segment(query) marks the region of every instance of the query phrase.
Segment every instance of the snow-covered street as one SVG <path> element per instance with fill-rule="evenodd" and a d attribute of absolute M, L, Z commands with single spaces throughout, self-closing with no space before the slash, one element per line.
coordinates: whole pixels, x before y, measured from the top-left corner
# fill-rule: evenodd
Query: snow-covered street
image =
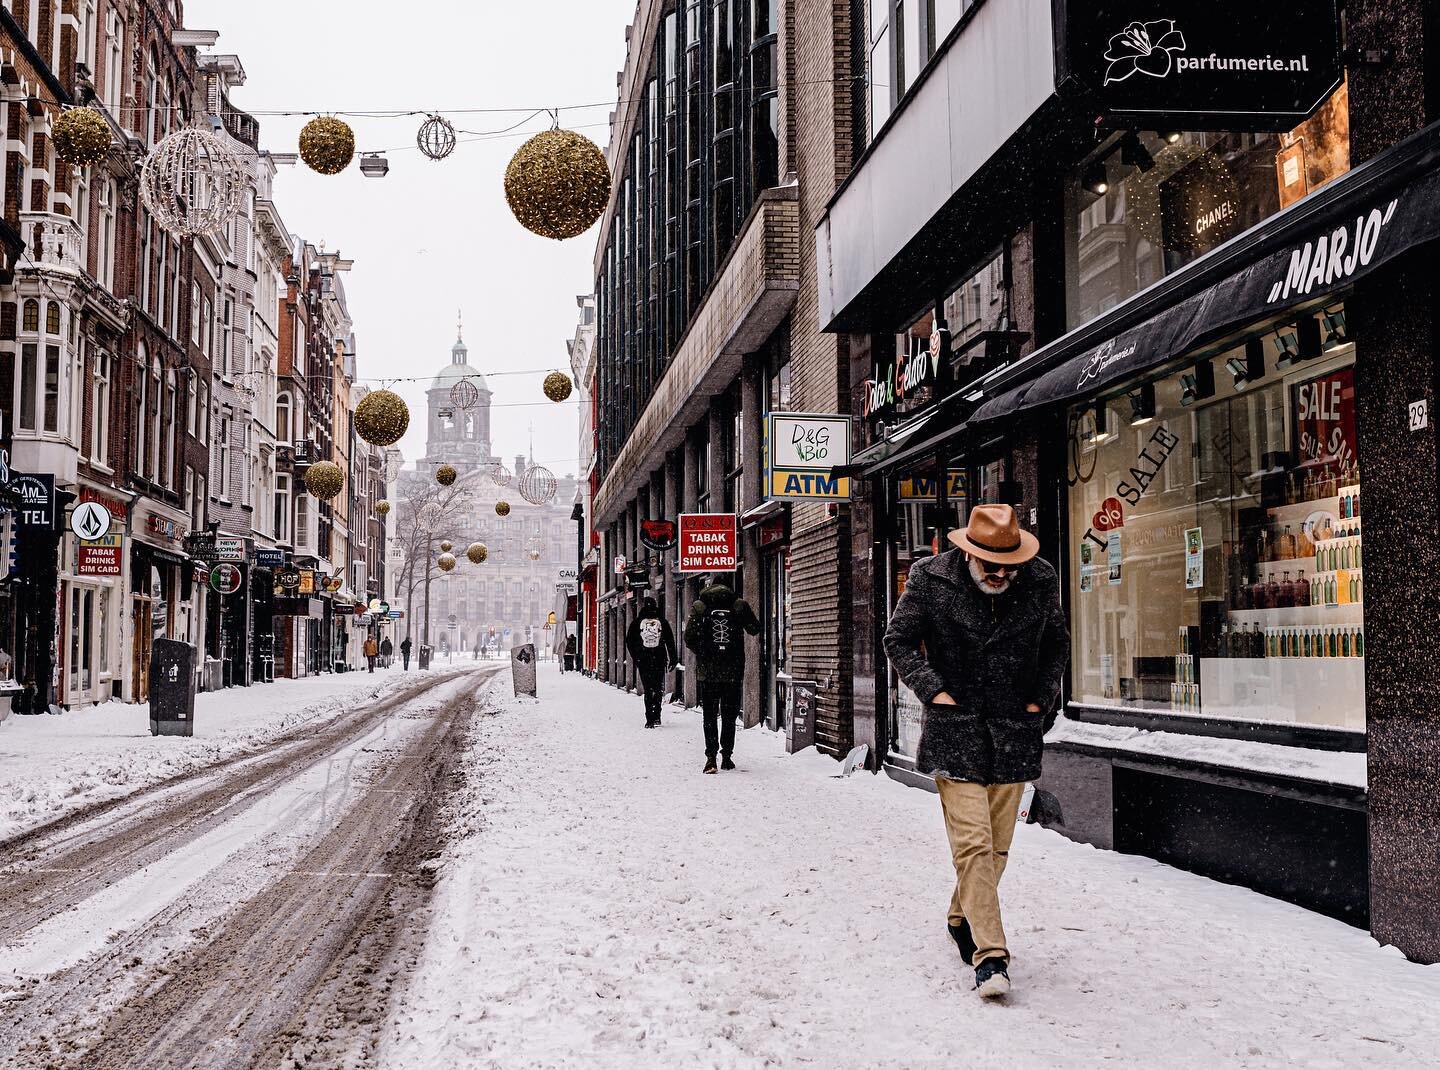
<path fill-rule="evenodd" d="M 327 674 L 196 695 L 195 736 L 160 738 L 150 736 L 148 706 L 114 701 L 98 706 L 82 706 L 57 716 L 11 716 L 0 722 L 0 842 L 90 805 L 127 796 L 141 788 L 248 754 L 300 729 L 314 729 L 363 700 L 387 693 L 418 674 L 402 672 L 397 658 L 395 667 L 370 672 Z M 436 661 L 434 672 L 454 672 L 475 666 L 466 658 Z"/>
<path fill-rule="evenodd" d="M 838 780 L 838 764 L 813 752 L 785 756 L 780 738 L 760 729 L 741 733 L 736 772 L 704 777 L 698 715 L 668 707 L 662 731 L 644 731 L 641 698 L 546 667 L 539 701 L 505 699 L 477 724 L 437 893 L 436 918 L 417 974 L 394 1015 L 380 1063 L 397 1068 L 563 1066 L 1004 1066 L 1413 1067 L 1428 1064 L 1440 1042 L 1440 967 L 1415 966 L 1362 931 L 1291 905 L 1138 858 L 1093 850 L 1033 825 L 1020 828 L 1003 888 L 1016 989 L 1005 1005 L 982 1005 L 943 927 L 952 878 L 936 797 L 863 772 Z"/>

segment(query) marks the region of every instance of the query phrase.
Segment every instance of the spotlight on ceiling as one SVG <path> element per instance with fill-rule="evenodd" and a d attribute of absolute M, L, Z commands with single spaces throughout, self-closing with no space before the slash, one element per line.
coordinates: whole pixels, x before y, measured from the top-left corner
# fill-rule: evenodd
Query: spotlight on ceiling
<path fill-rule="evenodd" d="M 1326 310 L 1323 316 L 1323 324 L 1325 332 L 1325 336 L 1322 349 L 1329 350 L 1345 343 L 1348 339 L 1345 313 L 1343 307 L 1336 310 Z"/>
<path fill-rule="evenodd" d="M 1117 431 L 1108 425 L 1108 405 L 1104 400 L 1095 402 L 1093 423 L 1094 429 L 1093 440 L 1098 446 L 1113 439 L 1117 436 Z"/>
<path fill-rule="evenodd" d="M 1181 404 L 1188 407 L 1197 401 L 1213 397 L 1215 393 L 1215 378 L 1213 362 L 1205 360 L 1196 363 L 1191 371 L 1181 375 L 1182 392 L 1181 397 Z"/>
<path fill-rule="evenodd" d="M 1298 337 L 1292 325 L 1284 334 L 1277 330 L 1274 345 L 1278 355 L 1276 362 L 1276 369 L 1282 369 L 1288 367 L 1300 360 L 1300 347 Z"/>
<path fill-rule="evenodd" d="M 1104 161 L 1100 160 L 1088 165 L 1082 173 L 1082 184 L 1084 188 L 1098 196 L 1103 195 L 1110 189 Z"/>
<path fill-rule="evenodd" d="M 1155 417 L 1156 408 L 1155 387 L 1152 381 L 1143 384 L 1133 393 L 1128 396 L 1131 409 L 1131 416 L 1130 423 L 1132 427 L 1138 427 L 1150 423 Z"/>
<path fill-rule="evenodd" d="M 1167 145 L 1173 145 L 1178 143 L 1183 135 L 1181 131 L 1162 131 L 1158 134 Z"/>
<path fill-rule="evenodd" d="M 1132 132 L 1122 141 L 1120 155 L 1121 162 L 1126 165 L 1136 167 L 1142 174 L 1149 171 L 1155 167 L 1154 157 L 1140 139 L 1138 135 Z"/>
<path fill-rule="evenodd" d="M 1321 328 L 1320 321 L 1313 315 L 1306 315 L 1296 322 L 1296 331 L 1298 339 L 1299 351 L 1298 360 L 1307 361 L 1315 359 L 1322 355 L 1323 351 Z"/>
<path fill-rule="evenodd" d="M 1234 381 L 1236 391 L 1242 391 L 1251 383 L 1263 378 L 1265 372 L 1263 343 L 1261 339 L 1255 338 L 1246 342 L 1244 357 L 1234 356 L 1227 359 L 1226 366 Z"/>

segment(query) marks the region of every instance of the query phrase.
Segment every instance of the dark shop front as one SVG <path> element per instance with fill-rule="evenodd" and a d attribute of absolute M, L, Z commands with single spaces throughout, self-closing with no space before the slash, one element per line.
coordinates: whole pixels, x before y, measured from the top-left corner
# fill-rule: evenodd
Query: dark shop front
<path fill-rule="evenodd" d="M 1440 760 L 1430 707 L 1437 674 L 1429 626 L 1440 614 L 1436 505 L 1434 256 L 1440 225 L 1440 127 L 1429 126 L 1419 60 L 1390 53 L 1388 19 L 1420 36 L 1418 5 L 1300 3 L 1285 12 L 1227 2 L 1193 25 L 1137 2 L 1052 9 L 1050 54 L 984 4 L 944 43 L 884 124 L 816 235 L 833 268 L 822 280 L 822 320 L 852 338 L 852 403 L 867 414 L 852 566 L 871 597 L 856 618 L 856 740 L 871 739 L 892 773 L 906 779 L 924 712 L 888 669 L 878 642 L 913 560 L 946 549 L 943 534 L 981 500 L 1014 503 L 1060 572 L 1074 650 L 1061 714 L 1048 740 L 1044 783 L 1062 799 L 1066 834 L 1111 849 L 1142 853 L 1341 917 L 1424 962 L 1440 959 L 1440 908 L 1428 892 L 1440 839 L 1440 803 L 1424 788 Z M 1049 63 L 1050 94 L 1020 82 L 999 106 L 1009 136 L 967 139 L 988 157 L 961 160 L 964 114 L 949 101 L 960 70 L 1001 62 L 964 37 L 983 20 L 1022 72 Z M 936 109 L 951 111 L 951 181 L 902 176 L 891 164 L 933 140 Z"/>

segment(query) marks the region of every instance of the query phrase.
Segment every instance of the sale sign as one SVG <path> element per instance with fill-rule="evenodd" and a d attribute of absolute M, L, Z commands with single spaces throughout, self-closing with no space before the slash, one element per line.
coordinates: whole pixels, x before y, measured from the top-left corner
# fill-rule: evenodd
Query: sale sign
<path fill-rule="evenodd" d="M 678 570 L 683 573 L 732 572 L 738 568 L 738 536 L 736 515 L 732 513 L 699 513 L 679 515 Z"/>
<path fill-rule="evenodd" d="M 1296 455 L 1300 466 L 1319 471 L 1328 466 L 1337 478 L 1342 471 L 1357 466 L 1354 368 L 1346 367 L 1294 386 L 1294 422 Z"/>

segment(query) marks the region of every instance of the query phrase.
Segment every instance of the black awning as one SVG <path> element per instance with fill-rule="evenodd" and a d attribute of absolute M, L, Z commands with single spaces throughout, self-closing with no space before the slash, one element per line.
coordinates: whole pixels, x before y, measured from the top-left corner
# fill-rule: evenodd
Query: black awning
<path fill-rule="evenodd" d="M 970 422 L 994 420 L 1020 411 L 1102 392 L 1106 388 L 1294 307 L 1323 302 L 1412 248 L 1440 238 L 1440 124 L 1435 124 L 1257 227 L 1093 321 L 1035 352 L 1028 360 L 990 385 L 1009 388 L 978 408 Z"/>

